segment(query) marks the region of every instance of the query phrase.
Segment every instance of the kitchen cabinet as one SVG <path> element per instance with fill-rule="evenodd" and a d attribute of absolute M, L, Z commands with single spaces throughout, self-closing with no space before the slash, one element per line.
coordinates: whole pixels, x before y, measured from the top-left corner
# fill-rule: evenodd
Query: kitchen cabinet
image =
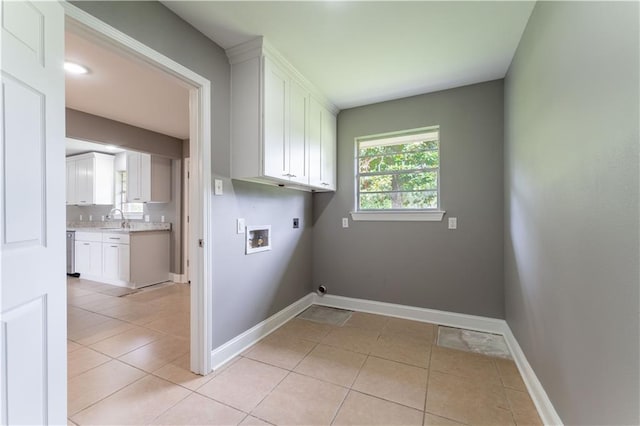
<path fill-rule="evenodd" d="M 318 184 L 311 184 L 311 170 L 316 161 L 321 168 L 322 139 L 318 128 L 318 154 L 312 157 L 311 113 L 310 109 L 312 100 L 327 114 L 326 120 L 333 117 L 334 126 L 325 126 L 325 132 L 334 131 L 334 136 L 324 135 L 324 144 L 334 143 L 333 147 L 325 146 L 325 162 L 334 161 L 333 165 L 325 164 L 323 169 L 325 176 L 328 170 L 335 170 L 335 114 L 338 110 L 326 100 L 309 81 L 298 72 L 261 37 L 226 51 L 232 66 L 231 113 L 232 161 L 232 178 L 289 187 L 304 190 L 334 190 L 336 180 L 318 176 Z M 331 180 L 322 186 L 320 181 Z"/>
<path fill-rule="evenodd" d="M 87 153 L 66 158 L 66 202 L 70 205 L 113 205 L 114 201 L 114 183 L 115 179 L 114 164 L 114 156 L 100 153 Z"/>
<path fill-rule="evenodd" d="M 170 230 L 128 232 L 104 230 L 105 231 L 76 231 L 76 251 L 75 255 L 76 265 L 76 271 L 80 273 L 81 278 L 131 288 L 137 288 L 168 281 L 170 277 Z"/>
<path fill-rule="evenodd" d="M 267 58 L 264 58 L 264 175 L 272 178 L 304 184 L 308 184 L 307 150 L 308 144 L 306 138 L 308 93 L 294 80 L 289 77 L 287 73 Z"/>
<path fill-rule="evenodd" d="M 103 233 L 102 244 L 103 267 L 102 271 L 102 275 L 105 279 L 118 281 L 125 286 L 130 280 L 130 257 L 129 234 L 115 233 Z"/>
<path fill-rule="evenodd" d="M 98 277 L 102 275 L 102 270 L 103 266 L 102 259 L 102 238 L 101 233 L 87 232 L 76 232 L 75 251 L 76 272 L 80 273 L 82 276 L 91 279 L 91 277 Z"/>
<path fill-rule="evenodd" d="M 322 190 L 336 190 L 336 120 L 335 116 L 312 97 L 309 104 L 309 162 L 310 186 Z"/>
<path fill-rule="evenodd" d="M 167 158 L 152 155 L 148 154 L 128 151 L 126 157 L 127 183 L 127 202 L 162 203 L 170 202 L 171 198 L 171 160 Z"/>

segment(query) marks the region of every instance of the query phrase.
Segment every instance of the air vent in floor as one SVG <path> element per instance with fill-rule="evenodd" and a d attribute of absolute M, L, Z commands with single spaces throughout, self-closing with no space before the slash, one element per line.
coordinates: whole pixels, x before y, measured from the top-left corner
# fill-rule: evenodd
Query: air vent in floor
<path fill-rule="evenodd" d="M 438 331 L 437 345 L 443 347 L 482 354 L 490 356 L 503 358 L 512 359 L 509 349 L 503 336 L 494 334 L 463 329 L 439 326 Z"/>

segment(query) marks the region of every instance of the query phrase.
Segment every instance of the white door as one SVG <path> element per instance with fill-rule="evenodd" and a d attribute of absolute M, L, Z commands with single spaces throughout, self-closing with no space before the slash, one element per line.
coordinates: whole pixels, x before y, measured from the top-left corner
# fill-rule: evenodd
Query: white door
<path fill-rule="evenodd" d="M 0 208 L 1 282 L 0 397 L 2 424 L 66 424 L 66 315 L 65 236 L 64 81 L 63 68 L 64 46 L 64 15 L 62 6 L 56 2 L 3 1 L 0 5 L 2 90 L 0 98 L 1 134 Z"/>

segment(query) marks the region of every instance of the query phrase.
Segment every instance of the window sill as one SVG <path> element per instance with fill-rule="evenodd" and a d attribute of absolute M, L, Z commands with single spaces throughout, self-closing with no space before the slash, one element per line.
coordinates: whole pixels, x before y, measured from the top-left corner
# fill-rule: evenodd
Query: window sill
<path fill-rule="evenodd" d="M 357 221 L 442 221 L 445 211 L 436 210 L 438 211 L 408 212 L 400 212 L 396 211 L 392 212 L 377 211 L 355 212 L 351 212 L 352 220 Z"/>

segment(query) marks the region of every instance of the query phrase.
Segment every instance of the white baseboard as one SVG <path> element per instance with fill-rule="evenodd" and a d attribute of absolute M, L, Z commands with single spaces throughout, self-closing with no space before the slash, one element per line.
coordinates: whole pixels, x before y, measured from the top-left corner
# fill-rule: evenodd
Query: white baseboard
<path fill-rule="evenodd" d="M 553 426 L 563 426 L 562 421 L 537 377 L 520 346 L 505 320 L 505 330 L 503 335 L 525 384 L 542 420 L 544 425 Z"/>
<path fill-rule="evenodd" d="M 312 304 L 402 318 L 454 327 L 486 332 L 503 335 L 533 401 L 544 425 L 562 426 L 562 422 L 514 336 L 505 320 L 395 304 L 333 295 L 325 295 L 321 296 L 314 293 L 310 293 L 252 328 L 212 351 L 211 358 L 211 364 L 215 370 L 234 357 L 269 334 Z"/>
<path fill-rule="evenodd" d="M 169 281 L 171 281 L 177 283 L 185 283 L 187 282 L 185 274 L 177 274 L 169 272 Z"/>
<path fill-rule="evenodd" d="M 310 293 L 302 298 L 246 331 L 213 350 L 211 354 L 211 365 L 213 370 L 216 370 L 249 347 L 265 337 L 301 312 L 308 307 L 312 305 L 314 293 Z"/>
<path fill-rule="evenodd" d="M 478 316 L 456 313 L 389 303 L 331 295 L 320 296 L 315 294 L 313 303 L 319 305 L 402 318 L 424 322 L 436 323 L 442 325 L 498 334 L 502 334 L 506 324 L 504 320 Z"/>

